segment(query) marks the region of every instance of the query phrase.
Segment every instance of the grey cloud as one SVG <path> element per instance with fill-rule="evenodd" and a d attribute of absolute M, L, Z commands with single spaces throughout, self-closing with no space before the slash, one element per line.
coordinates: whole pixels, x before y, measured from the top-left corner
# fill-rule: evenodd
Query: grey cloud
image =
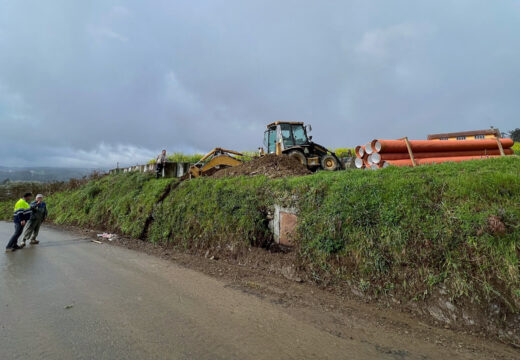
<path fill-rule="evenodd" d="M 216 146 L 253 150 L 261 145 L 264 125 L 273 120 L 298 120 L 313 123 L 315 140 L 331 147 L 353 146 L 375 137 L 394 138 L 404 136 L 423 139 L 427 133 L 498 126 L 505 131 L 518 126 L 518 96 L 520 92 L 520 49 L 517 45 L 520 32 L 520 8 L 517 2 L 459 1 L 330 1 L 157 1 L 152 4 L 139 1 L 30 1 L 0 0 L 0 154 L 3 164 L 78 164 L 101 162 L 101 166 L 110 166 L 117 162 L 142 162 L 165 146 L 170 151 L 206 151 Z M 30 145 L 25 149 L 17 148 L 21 137 Z"/>

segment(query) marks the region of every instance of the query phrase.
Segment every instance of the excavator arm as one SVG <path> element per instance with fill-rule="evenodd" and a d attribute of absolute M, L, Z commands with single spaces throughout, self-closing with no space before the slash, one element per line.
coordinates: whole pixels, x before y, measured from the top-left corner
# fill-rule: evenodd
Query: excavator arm
<path fill-rule="evenodd" d="M 240 165 L 242 161 L 231 155 L 240 156 L 245 156 L 241 153 L 236 151 L 219 148 L 215 148 L 207 154 L 201 158 L 198 162 L 190 167 L 189 172 L 189 176 L 190 178 L 194 177 L 207 176 L 211 175 L 218 170 L 226 167 L 230 167 Z"/>

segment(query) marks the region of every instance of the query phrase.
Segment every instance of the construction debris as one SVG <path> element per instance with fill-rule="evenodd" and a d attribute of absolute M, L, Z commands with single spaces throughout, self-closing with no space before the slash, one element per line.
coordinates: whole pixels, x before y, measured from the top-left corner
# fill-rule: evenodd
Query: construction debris
<path fill-rule="evenodd" d="M 106 239 L 110 241 L 111 241 L 117 237 L 117 235 L 116 234 L 108 233 L 104 232 L 106 233 L 98 234 L 97 233 L 97 237 L 100 238 Z"/>
<path fill-rule="evenodd" d="M 240 165 L 220 170 L 211 176 L 213 177 L 220 178 L 225 177 L 248 176 L 263 175 L 269 178 L 276 178 L 290 176 L 299 176 L 311 174 L 311 171 L 297 159 L 291 156 L 282 155 L 281 157 L 274 154 L 269 154 L 244 163 Z"/>
<path fill-rule="evenodd" d="M 404 138 L 397 140 L 383 140 L 377 139 L 370 142 L 363 146 L 356 147 L 356 157 L 355 164 L 357 168 L 374 169 L 384 168 L 391 165 L 396 166 L 413 166 L 427 164 L 447 162 L 458 162 L 467 160 L 487 158 L 510 155 L 515 154 L 511 148 L 514 143 L 511 139 L 494 139 L 472 140 L 410 140 Z"/>

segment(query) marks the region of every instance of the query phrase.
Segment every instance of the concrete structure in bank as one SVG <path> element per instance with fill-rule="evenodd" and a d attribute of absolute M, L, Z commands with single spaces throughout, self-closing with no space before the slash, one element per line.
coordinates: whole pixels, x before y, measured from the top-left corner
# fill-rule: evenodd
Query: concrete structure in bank
<path fill-rule="evenodd" d="M 285 208 L 275 204 L 274 209 L 274 213 L 269 223 L 269 227 L 273 234 L 274 239 L 275 243 L 286 246 L 293 246 L 297 223 L 298 222 L 297 211 L 295 208 Z"/>
<path fill-rule="evenodd" d="M 185 175 L 188 171 L 191 164 L 186 162 L 166 162 L 165 166 L 162 171 L 162 177 L 168 178 L 181 177 Z M 117 168 L 110 170 L 110 174 L 120 173 L 135 172 L 148 172 L 155 173 L 156 169 L 155 164 L 148 164 L 144 165 L 138 165 L 122 168 Z"/>

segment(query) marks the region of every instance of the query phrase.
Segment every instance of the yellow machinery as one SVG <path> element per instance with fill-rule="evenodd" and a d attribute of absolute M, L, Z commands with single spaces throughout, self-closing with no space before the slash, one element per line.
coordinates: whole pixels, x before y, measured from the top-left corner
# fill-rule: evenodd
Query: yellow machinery
<path fill-rule="evenodd" d="M 308 132 L 313 128 L 309 125 L 305 126 L 303 122 L 294 122 L 278 121 L 268 125 L 264 135 L 264 145 L 266 146 L 268 154 L 287 155 L 295 158 L 303 165 L 314 171 L 318 169 L 333 171 L 342 169 L 342 163 L 335 153 L 320 145 L 312 141 L 312 136 L 308 136 Z"/>
<path fill-rule="evenodd" d="M 312 170 L 322 169 L 332 171 L 341 169 L 342 165 L 335 153 L 318 144 L 312 142 L 312 136 L 308 136 L 306 133 L 312 129 L 310 125 L 304 126 L 304 122 L 290 122 L 278 121 L 268 125 L 264 135 L 264 143 L 267 148 L 267 154 L 286 155 L 294 157 L 305 166 Z M 198 162 L 190 167 L 189 172 L 185 178 L 190 178 L 204 176 L 210 176 L 220 169 L 235 166 L 242 164 L 242 160 L 234 156 L 244 157 L 244 154 L 232 150 L 228 150 L 221 148 L 216 148 L 207 154 Z M 263 148 L 259 148 L 259 156 L 265 155 Z"/>
<path fill-rule="evenodd" d="M 232 150 L 228 150 L 221 148 L 215 148 L 210 152 L 203 157 L 200 161 L 190 167 L 189 172 L 189 176 L 190 178 L 194 177 L 207 176 L 211 175 L 217 171 L 224 168 L 229 167 L 240 165 L 243 161 L 231 155 L 240 156 L 244 156 L 243 154 Z"/>

